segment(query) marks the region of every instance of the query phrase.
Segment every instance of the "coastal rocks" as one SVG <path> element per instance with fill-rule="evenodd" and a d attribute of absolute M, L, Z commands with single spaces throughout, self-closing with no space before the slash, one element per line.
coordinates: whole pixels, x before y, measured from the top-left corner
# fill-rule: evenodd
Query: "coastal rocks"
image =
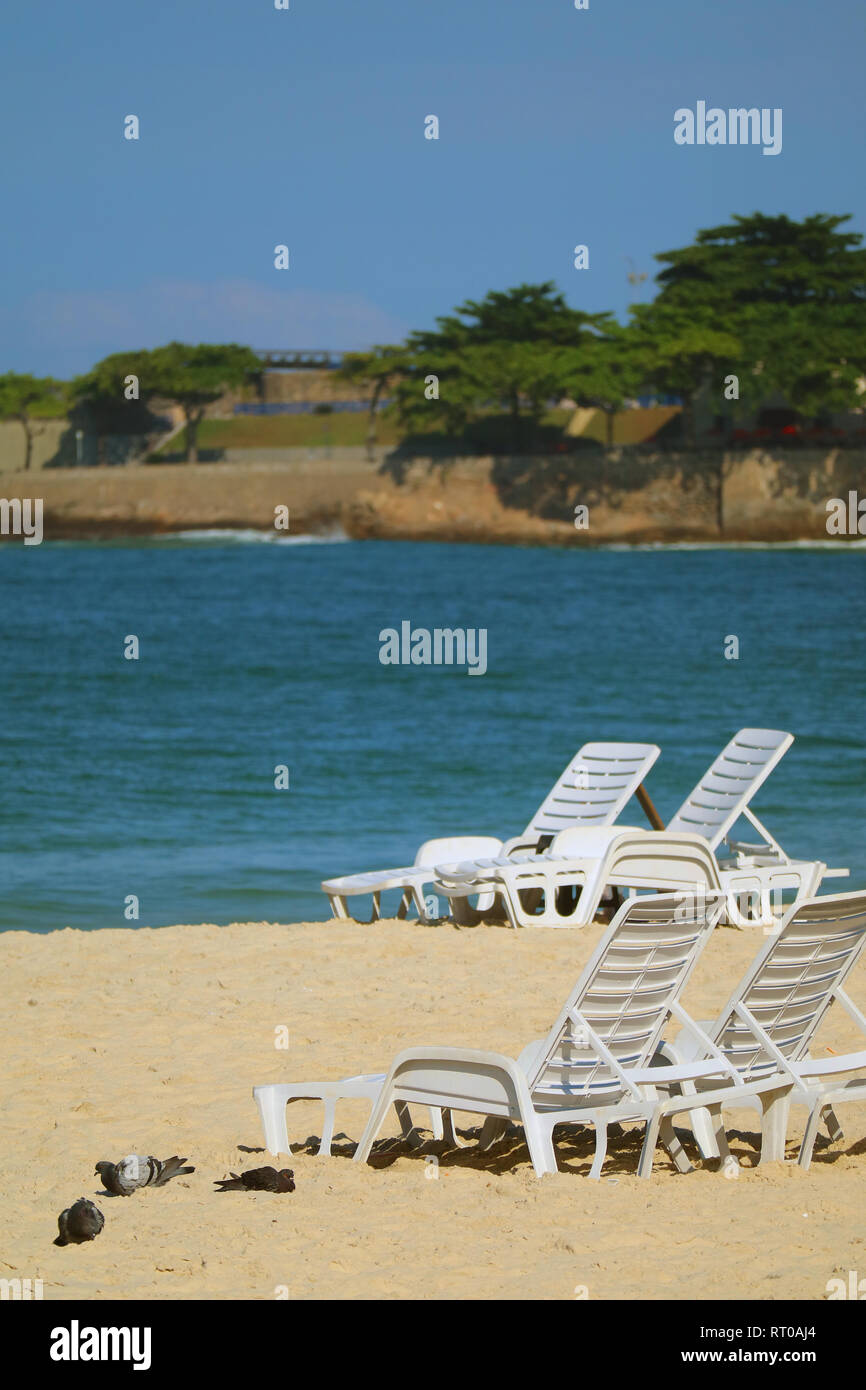
<path fill-rule="evenodd" d="M 827 499 L 866 494 L 866 451 L 854 449 L 673 453 L 624 448 L 605 454 L 602 448 L 541 457 L 453 458 L 401 458 L 397 450 L 380 460 L 367 460 L 363 450 L 343 450 L 338 458 L 138 467 L 42 470 L 39 477 L 45 539 L 156 534 L 210 528 L 274 531 L 275 508 L 290 508 L 292 534 L 326 533 L 339 528 L 355 540 L 367 538 L 561 546 L 651 542 L 827 539 Z M 0 476 L 0 496 L 20 496 L 23 474 Z"/>

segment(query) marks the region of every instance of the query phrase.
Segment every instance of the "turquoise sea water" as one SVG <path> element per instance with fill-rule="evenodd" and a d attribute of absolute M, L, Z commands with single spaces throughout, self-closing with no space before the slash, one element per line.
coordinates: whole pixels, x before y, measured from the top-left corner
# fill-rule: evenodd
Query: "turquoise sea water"
<path fill-rule="evenodd" d="M 669 816 L 732 733 L 747 724 L 791 730 L 797 740 L 754 804 L 788 852 L 851 867 L 850 887 L 866 885 L 866 740 L 863 717 L 866 551 L 862 547 L 555 550 L 365 542 L 290 544 L 216 535 L 126 544 L 61 543 L 0 547 L 0 929 L 135 926 L 123 916 L 128 894 L 140 899 L 139 925 L 325 918 L 329 907 L 317 884 L 328 875 L 410 862 L 420 840 L 445 833 L 517 834 L 577 746 L 590 739 L 637 739 L 662 745 L 648 786 L 663 817 Z M 464 668 L 380 665 L 379 632 L 407 620 L 415 627 L 487 629 L 487 673 L 471 677 Z M 139 637 L 140 660 L 124 660 L 124 638 Z M 274 768 L 289 767 L 290 789 L 274 789 Z M 739 660 L 724 659 L 725 638 L 739 637 Z"/>

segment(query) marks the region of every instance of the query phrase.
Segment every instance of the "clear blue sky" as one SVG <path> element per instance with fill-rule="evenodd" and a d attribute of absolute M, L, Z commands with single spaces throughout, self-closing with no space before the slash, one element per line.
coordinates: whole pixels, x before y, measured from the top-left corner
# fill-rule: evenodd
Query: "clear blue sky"
<path fill-rule="evenodd" d="M 590 0 L 589 11 L 575 11 L 572 0 L 292 0 L 289 11 L 275 11 L 272 0 L 49 0 L 7 12 L 0 58 L 4 212 L 0 224 L 0 369 L 69 376 L 110 352 L 177 339 L 247 342 L 256 347 L 359 347 L 426 326 L 465 298 L 528 281 L 554 279 L 575 307 L 624 313 L 630 298 L 626 258 L 654 274 L 653 253 L 689 243 L 698 228 L 722 222 L 733 212 L 851 212 L 855 230 L 866 232 L 864 14 L 860 0 Z M 710 105 L 783 108 L 783 153 L 767 158 L 758 147 L 679 147 L 673 142 L 673 111 L 702 99 Z M 572 269 L 574 244 L 590 246 L 590 270 Z M 123 140 L 123 117 L 140 117 L 141 141 Z M 291 269 L 273 269 L 275 244 L 290 246 Z M 427 114 L 440 117 L 439 142 L 422 137 Z"/>

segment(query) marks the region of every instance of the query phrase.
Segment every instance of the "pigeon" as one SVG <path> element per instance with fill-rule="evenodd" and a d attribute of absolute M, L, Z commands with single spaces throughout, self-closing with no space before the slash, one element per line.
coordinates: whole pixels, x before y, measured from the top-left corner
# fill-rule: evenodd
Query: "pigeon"
<path fill-rule="evenodd" d="M 81 1197 L 69 1208 L 64 1210 L 58 1217 L 59 1234 L 53 1243 L 58 1246 L 64 1246 L 71 1243 L 78 1244 L 95 1239 L 104 1226 L 104 1216 L 91 1200 Z"/>
<path fill-rule="evenodd" d="M 249 1170 L 239 1175 L 232 1172 L 231 1179 L 217 1181 L 216 1185 L 219 1192 L 242 1190 L 283 1192 L 293 1192 L 295 1187 L 293 1170 L 285 1169 L 278 1172 L 272 1167 L 263 1167 Z"/>
<path fill-rule="evenodd" d="M 183 1167 L 187 1159 L 174 1156 L 162 1162 L 152 1156 L 130 1154 L 116 1164 L 106 1161 L 101 1161 L 95 1165 L 95 1171 L 100 1177 L 104 1188 L 113 1195 L 129 1196 L 137 1189 L 148 1185 L 159 1186 L 164 1185 L 173 1177 L 194 1172 L 194 1167 Z"/>

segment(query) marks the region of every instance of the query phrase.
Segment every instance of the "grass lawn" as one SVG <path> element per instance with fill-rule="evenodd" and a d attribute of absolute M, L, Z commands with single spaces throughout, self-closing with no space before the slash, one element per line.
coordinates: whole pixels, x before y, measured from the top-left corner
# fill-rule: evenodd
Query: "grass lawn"
<path fill-rule="evenodd" d="M 362 446 L 366 443 L 367 417 L 365 413 L 335 413 L 328 415 L 309 414 L 260 416 L 240 415 L 225 419 L 203 420 L 199 430 L 198 444 L 200 452 L 228 449 L 309 448 Z M 377 426 L 377 442 L 379 446 L 394 447 L 403 438 L 404 432 L 395 418 L 380 417 Z M 571 418 L 572 411 L 555 409 L 546 413 L 541 422 L 546 427 L 562 430 Z M 154 456 L 160 458 L 183 457 L 185 435 L 181 432 Z"/>
<path fill-rule="evenodd" d="M 329 415 L 313 415 L 237 416 L 227 419 L 204 420 L 199 428 L 198 442 L 199 450 L 255 448 L 323 447 L 329 444 L 335 446 L 362 446 L 366 443 L 367 415 L 359 413 L 336 413 Z M 400 435 L 393 423 L 380 419 L 377 428 L 378 443 L 391 446 L 399 441 Z M 174 455 L 184 450 L 184 436 L 182 432 L 170 441 L 164 451 L 158 451 L 157 456 Z"/>

